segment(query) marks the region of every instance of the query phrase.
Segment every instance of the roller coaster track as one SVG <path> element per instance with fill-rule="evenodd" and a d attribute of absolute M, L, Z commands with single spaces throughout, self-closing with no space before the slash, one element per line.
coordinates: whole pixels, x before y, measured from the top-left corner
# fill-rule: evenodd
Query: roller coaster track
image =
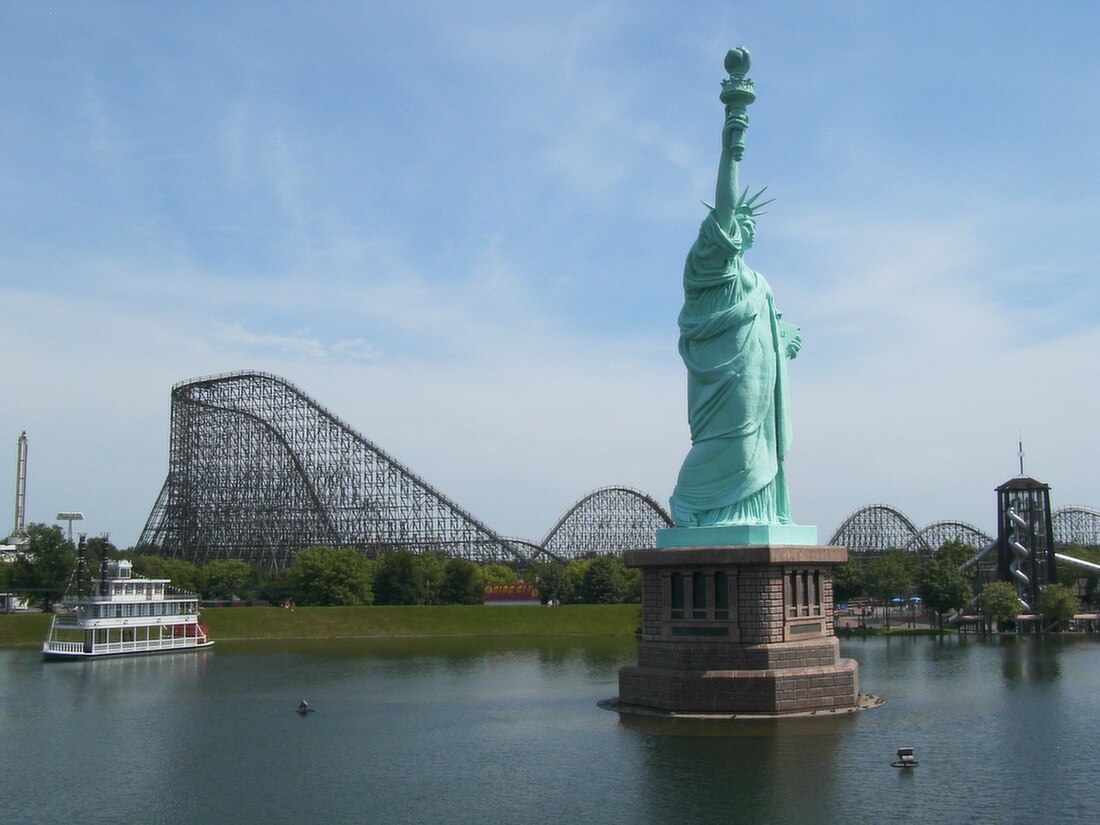
<path fill-rule="evenodd" d="M 1089 547 L 1100 547 L 1100 510 L 1093 508 L 1074 505 L 1060 508 L 1052 513 L 1052 526 L 1055 544 L 1065 547 L 1075 545 Z"/>
<path fill-rule="evenodd" d="M 995 539 L 983 530 L 965 522 L 954 520 L 936 521 L 918 530 L 912 521 L 898 509 L 885 505 L 877 504 L 863 507 L 850 514 L 830 537 L 829 544 L 846 546 L 851 554 L 878 554 L 890 547 L 923 554 L 933 552 L 949 540 L 957 540 L 980 551 Z M 1065 548 L 1074 545 L 1093 547 L 1100 546 L 1100 510 L 1078 506 L 1069 506 L 1053 511 L 1052 526 L 1056 546 Z"/>
<path fill-rule="evenodd" d="M 914 542 L 919 532 L 913 522 L 899 510 L 884 504 L 876 504 L 863 507 L 850 514 L 835 531 L 827 544 L 846 546 L 852 554 L 877 554 L 891 548 L 914 548 Z"/>
<path fill-rule="evenodd" d="M 543 539 L 540 545 L 546 553 L 558 558 L 577 556 L 576 548 L 584 548 L 583 554 L 598 554 L 617 553 L 628 549 L 651 546 L 657 529 L 672 526 L 672 521 L 668 513 L 649 495 L 627 487 L 611 486 L 594 491 L 581 498 L 565 513 Z"/>
<path fill-rule="evenodd" d="M 138 544 L 197 563 L 234 558 L 276 569 L 286 566 L 301 548 L 316 544 L 353 546 L 370 555 L 400 548 L 493 562 L 524 562 L 528 555 L 448 498 L 292 384 L 276 376 L 258 372 L 236 372 L 181 382 L 172 388 L 170 471 Z"/>
<path fill-rule="evenodd" d="M 218 559 L 239 559 L 275 570 L 287 566 L 301 548 L 318 544 L 355 547 L 371 556 L 398 549 L 492 562 L 523 564 L 537 560 L 558 561 L 653 544 L 655 529 L 671 523 L 667 513 L 649 495 L 624 487 L 606 487 L 584 496 L 563 516 L 540 544 L 501 536 L 288 381 L 263 372 L 236 372 L 183 381 L 172 388 L 169 472 L 139 540 L 139 548 L 201 564 Z"/>
<path fill-rule="evenodd" d="M 352 546 L 371 556 L 393 549 L 435 553 L 478 561 L 523 564 L 533 561 L 560 561 L 654 545 L 655 531 L 672 523 L 666 510 L 649 495 L 626 486 L 608 486 L 577 499 L 539 543 L 500 535 L 285 379 L 263 372 L 235 372 L 183 381 L 172 388 L 169 472 L 139 540 L 139 548 L 199 563 L 220 559 L 239 559 L 275 570 L 287 566 L 301 548 L 316 544 Z M 876 554 L 891 548 L 922 554 L 932 553 L 948 540 L 958 540 L 978 550 L 991 544 L 992 536 L 962 521 L 937 521 L 920 529 L 897 508 L 879 504 L 856 509 L 834 532 L 828 544 L 846 546 L 853 555 Z M 1053 512 L 1055 545 L 1100 546 L 1100 510 L 1074 506 Z"/>

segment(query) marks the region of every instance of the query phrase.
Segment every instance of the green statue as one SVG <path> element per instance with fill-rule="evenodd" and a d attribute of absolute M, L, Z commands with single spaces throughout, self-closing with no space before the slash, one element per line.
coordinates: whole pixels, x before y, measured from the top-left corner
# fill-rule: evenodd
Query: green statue
<path fill-rule="evenodd" d="M 679 317 L 679 351 L 688 371 L 688 415 L 693 445 L 682 466 L 670 503 L 673 519 L 679 527 L 742 525 L 792 525 L 783 463 L 792 438 L 788 401 L 786 360 L 794 358 L 801 345 L 798 328 L 782 321 L 766 279 L 744 263 L 743 255 L 753 244 L 760 209 L 771 201 L 759 202 L 762 191 L 749 198 L 746 190 L 739 195 L 738 167 L 744 151 L 744 133 L 749 123 L 745 108 L 756 99 L 752 81 L 746 77 L 750 64 L 750 53 L 742 47 L 729 51 L 724 64 L 730 77 L 722 82 L 721 101 L 727 106 L 715 201 L 686 260 L 684 272 L 684 304 Z"/>

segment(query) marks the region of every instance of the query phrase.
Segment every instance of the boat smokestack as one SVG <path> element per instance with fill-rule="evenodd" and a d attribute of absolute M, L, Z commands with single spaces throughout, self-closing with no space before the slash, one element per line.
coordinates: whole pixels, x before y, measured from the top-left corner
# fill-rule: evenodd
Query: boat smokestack
<path fill-rule="evenodd" d="M 100 568 L 99 583 L 98 585 L 99 589 L 98 595 L 102 597 L 108 595 L 107 579 L 108 571 L 108 553 L 104 547 Z"/>
<path fill-rule="evenodd" d="M 76 595 L 81 598 L 85 596 L 85 589 L 84 585 L 85 579 L 86 534 L 81 533 L 79 538 L 76 577 Z"/>

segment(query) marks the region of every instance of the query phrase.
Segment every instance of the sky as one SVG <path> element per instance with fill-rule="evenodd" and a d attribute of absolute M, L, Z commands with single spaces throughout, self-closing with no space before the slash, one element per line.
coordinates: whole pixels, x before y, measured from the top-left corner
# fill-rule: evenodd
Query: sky
<path fill-rule="evenodd" d="M 59 510 L 84 511 L 82 529 L 126 547 L 136 541 L 167 473 L 170 389 L 178 381 L 227 371 L 264 370 L 289 380 L 499 533 L 539 541 L 576 499 L 603 485 L 628 485 L 666 502 L 687 449 L 686 375 L 676 350 L 683 261 L 713 195 L 723 113 L 718 94 L 727 49 L 748 46 L 756 89 L 740 179 L 775 196 L 745 261 L 768 277 L 785 318 L 802 327 L 803 349 L 789 369 L 795 439 L 786 464 L 795 521 L 818 526 L 824 541 L 852 510 L 877 502 L 897 507 L 919 526 L 949 518 L 994 532 L 995 486 L 1018 474 L 1021 437 L 1027 474 L 1051 484 L 1053 506 L 1100 506 L 1096 469 L 1100 462 L 1100 286 L 1095 275 L 1100 257 L 1100 6 L 1090 2 L 645 2 L 190 2 L 0 2 L 0 537 L 14 526 L 15 454 L 20 431 L 29 434 L 27 521 L 53 523 Z"/>

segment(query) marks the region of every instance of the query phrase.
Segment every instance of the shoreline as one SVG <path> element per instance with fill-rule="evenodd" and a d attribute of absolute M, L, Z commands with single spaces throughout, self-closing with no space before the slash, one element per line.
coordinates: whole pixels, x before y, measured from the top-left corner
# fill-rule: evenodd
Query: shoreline
<path fill-rule="evenodd" d="M 472 638 L 543 637 L 632 637 L 640 623 L 640 604 L 619 604 L 615 605 L 565 605 L 558 607 L 458 605 L 327 607 L 298 607 L 292 610 L 280 607 L 207 608 L 201 612 L 201 620 L 208 626 L 212 640 L 230 642 L 299 640 Z M 49 613 L 0 614 L 0 648 L 40 646 L 47 633 L 50 617 Z"/>

